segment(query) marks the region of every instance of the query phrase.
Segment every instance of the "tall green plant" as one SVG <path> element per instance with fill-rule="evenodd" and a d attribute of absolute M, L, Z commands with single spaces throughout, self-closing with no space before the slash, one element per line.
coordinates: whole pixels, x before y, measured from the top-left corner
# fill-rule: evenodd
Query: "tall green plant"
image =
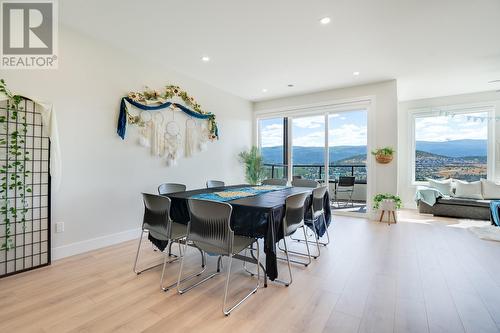
<path fill-rule="evenodd" d="M 252 146 L 252 148 L 248 151 L 241 152 L 239 155 L 240 162 L 245 165 L 245 173 L 247 182 L 252 185 L 256 185 L 260 183 L 264 176 L 264 171 L 263 160 L 260 151 L 257 146 Z"/>
<path fill-rule="evenodd" d="M 31 188 L 27 187 L 24 180 L 29 176 L 30 171 L 26 169 L 26 162 L 30 160 L 29 153 L 25 148 L 25 139 L 27 131 L 27 125 L 26 114 L 21 106 L 22 97 L 18 95 L 14 95 L 7 87 L 5 82 L 2 78 L 0 81 L 0 92 L 6 95 L 8 98 L 6 115 L 0 115 L 0 124 L 2 124 L 4 132 L 4 136 L 0 137 L 0 146 L 7 146 L 6 157 L 1 159 L 0 170 L 0 214 L 2 217 L 5 228 L 5 239 L 0 245 L 0 249 L 9 250 L 15 246 L 12 237 L 12 223 L 21 222 L 23 230 L 25 229 L 26 215 L 28 211 L 25 197 L 26 193 L 32 192 Z M 12 126 L 13 130 L 9 132 L 9 123 L 17 125 Z M 9 193 L 13 194 L 10 200 Z"/>

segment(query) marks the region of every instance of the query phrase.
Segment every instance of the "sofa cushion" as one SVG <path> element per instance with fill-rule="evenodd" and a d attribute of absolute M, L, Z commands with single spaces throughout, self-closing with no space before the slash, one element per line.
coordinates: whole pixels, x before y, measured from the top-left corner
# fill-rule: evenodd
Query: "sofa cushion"
<path fill-rule="evenodd" d="M 452 188 L 452 179 L 438 180 L 428 178 L 429 186 L 429 187 L 433 188 L 439 191 L 444 195 L 449 196 L 453 195 Z"/>
<path fill-rule="evenodd" d="M 482 207 L 489 208 L 490 202 L 490 200 L 482 200 L 465 198 L 449 197 L 443 197 L 438 199 L 437 200 L 437 204 L 454 205 L 461 206 L 478 207 Z"/>
<path fill-rule="evenodd" d="M 484 199 L 500 199 L 500 184 L 494 182 L 489 180 L 483 179 L 481 179 L 482 193 Z"/>
<path fill-rule="evenodd" d="M 469 182 L 458 180 L 455 181 L 456 186 L 455 197 L 459 198 L 482 199 L 483 199 L 481 187 L 481 181 Z"/>

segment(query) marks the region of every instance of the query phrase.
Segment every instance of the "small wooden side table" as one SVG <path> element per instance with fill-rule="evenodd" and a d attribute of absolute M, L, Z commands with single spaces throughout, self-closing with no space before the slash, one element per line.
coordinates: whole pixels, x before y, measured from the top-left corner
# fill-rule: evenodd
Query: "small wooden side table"
<path fill-rule="evenodd" d="M 391 223 L 391 213 L 393 218 L 393 223 L 397 223 L 397 221 L 395 212 L 396 210 L 396 206 L 394 201 L 389 199 L 386 199 L 381 202 L 380 206 L 381 214 L 379 222 L 383 221 L 384 214 L 387 212 L 388 219 L 387 220 L 388 225 L 392 224 Z"/>

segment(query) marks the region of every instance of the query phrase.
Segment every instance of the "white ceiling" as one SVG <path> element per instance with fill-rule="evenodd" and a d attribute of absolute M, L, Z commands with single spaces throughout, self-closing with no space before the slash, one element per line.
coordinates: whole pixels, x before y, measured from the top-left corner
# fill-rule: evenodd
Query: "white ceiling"
<path fill-rule="evenodd" d="M 262 100 L 276 97 L 397 78 L 399 99 L 403 100 L 500 89 L 500 83 L 487 83 L 500 78 L 500 0 L 230 0 L 147 0 L 65 0 L 60 2 L 60 16 L 63 24 L 118 47 L 124 47 L 147 60 L 163 63 L 169 67 L 249 100 Z M 331 24 L 320 25 L 319 18 L 331 16 Z M 207 63 L 200 61 L 205 54 L 212 60 Z M 354 71 L 360 71 L 359 77 L 352 76 Z M 286 87 L 290 83 L 295 84 L 293 88 Z"/>

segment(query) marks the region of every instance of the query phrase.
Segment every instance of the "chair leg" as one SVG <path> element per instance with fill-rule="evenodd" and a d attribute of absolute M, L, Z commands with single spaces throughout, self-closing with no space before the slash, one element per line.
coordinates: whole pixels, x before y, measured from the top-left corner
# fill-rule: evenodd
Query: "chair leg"
<path fill-rule="evenodd" d="M 182 273 L 185 256 L 187 249 L 187 242 L 186 242 L 184 247 L 184 251 L 182 256 L 177 283 L 177 290 L 179 294 L 183 294 L 201 284 L 207 281 L 215 276 L 219 274 L 219 272 L 216 272 L 211 274 L 203 279 L 184 289 L 180 288 L 181 283 L 201 274 L 201 271 L 199 274 L 191 275 L 186 278 L 182 278 Z M 203 269 L 202 273 L 205 269 L 205 267 L 204 263 L 206 263 L 206 259 L 205 258 L 201 261 L 203 262 Z M 206 255 L 202 252 L 202 256 L 204 257 Z"/>
<path fill-rule="evenodd" d="M 142 230 L 141 233 L 137 250 L 134 264 L 133 271 L 138 275 L 145 271 L 152 269 L 161 265 L 163 264 L 161 263 L 157 264 L 144 269 L 138 271 L 137 269 L 137 265 L 139 257 L 140 250 L 141 248 L 142 240 L 144 232 L 148 232 L 146 230 Z"/>
<path fill-rule="evenodd" d="M 226 303 L 229 286 L 230 274 L 232 259 L 232 254 L 229 258 L 228 272 L 226 282 L 225 292 L 224 296 L 223 311 L 224 315 L 226 316 L 230 315 L 231 311 L 232 311 L 246 300 L 253 294 L 256 293 L 260 286 L 260 251 L 258 241 L 257 242 L 257 264 L 256 262 L 257 268 L 257 284 L 255 288 L 248 294 L 234 305 L 230 308 L 226 310 Z"/>
<path fill-rule="evenodd" d="M 284 242 L 286 258 L 287 263 L 288 267 L 289 277 L 289 281 L 280 280 L 276 279 L 274 281 L 284 284 L 287 288 L 293 281 L 293 279 L 291 269 L 291 265 L 287 248 L 287 246 L 285 238 L 284 237 Z"/>
<path fill-rule="evenodd" d="M 165 253 L 162 272 L 160 280 L 160 286 L 163 291 L 167 291 L 177 285 L 177 281 L 167 286 L 164 286 L 165 269 L 167 263 L 171 263 L 178 260 L 180 258 L 176 256 L 175 257 L 175 258 L 168 261 L 167 262 L 167 258 L 170 256 L 166 254 Z M 201 253 L 202 269 L 198 272 L 191 274 L 181 280 L 181 282 L 183 282 L 193 278 L 197 276 L 199 276 L 206 270 L 205 261 L 204 255 L 202 251 L 200 250 Z M 179 256 L 183 258 L 182 247 L 181 249 L 181 244 L 182 243 L 178 242 L 179 252 Z"/>
<path fill-rule="evenodd" d="M 278 248 L 282 251 L 288 254 L 292 254 L 307 257 L 309 261 L 305 262 L 301 261 L 287 258 L 277 257 L 276 256 L 277 260 L 288 260 L 293 263 L 298 264 L 304 265 L 306 267 L 312 262 L 309 249 L 309 245 L 308 242 L 305 242 L 307 249 L 307 254 L 300 252 L 289 250 L 287 250 L 286 241 L 286 237 L 284 237 L 283 240 L 285 246 L 284 250 L 280 245 L 278 241 Z M 304 234 L 306 237 L 306 232 L 303 228 Z"/>
<path fill-rule="evenodd" d="M 292 237 L 293 235 L 290 236 L 291 239 L 298 242 L 306 242 L 311 244 L 312 243 L 316 244 L 317 249 L 317 253 L 316 257 L 315 255 L 311 256 L 315 259 L 319 258 L 320 256 L 320 249 L 319 244 L 325 245 L 324 244 L 319 242 L 319 235 L 317 234 L 316 227 L 316 222 L 319 222 L 319 218 L 315 220 L 312 220 L 313 228 L 313 233 L 315 237 L 315 241 L 311 241 L 306 237 L 303 239 L 298 238 L 294 238 Z M 290 253 L 294 253 L 297 254 L 296 252 L 290 251 Z M 280 250 L 282 250 L 281 247 Z"/>

